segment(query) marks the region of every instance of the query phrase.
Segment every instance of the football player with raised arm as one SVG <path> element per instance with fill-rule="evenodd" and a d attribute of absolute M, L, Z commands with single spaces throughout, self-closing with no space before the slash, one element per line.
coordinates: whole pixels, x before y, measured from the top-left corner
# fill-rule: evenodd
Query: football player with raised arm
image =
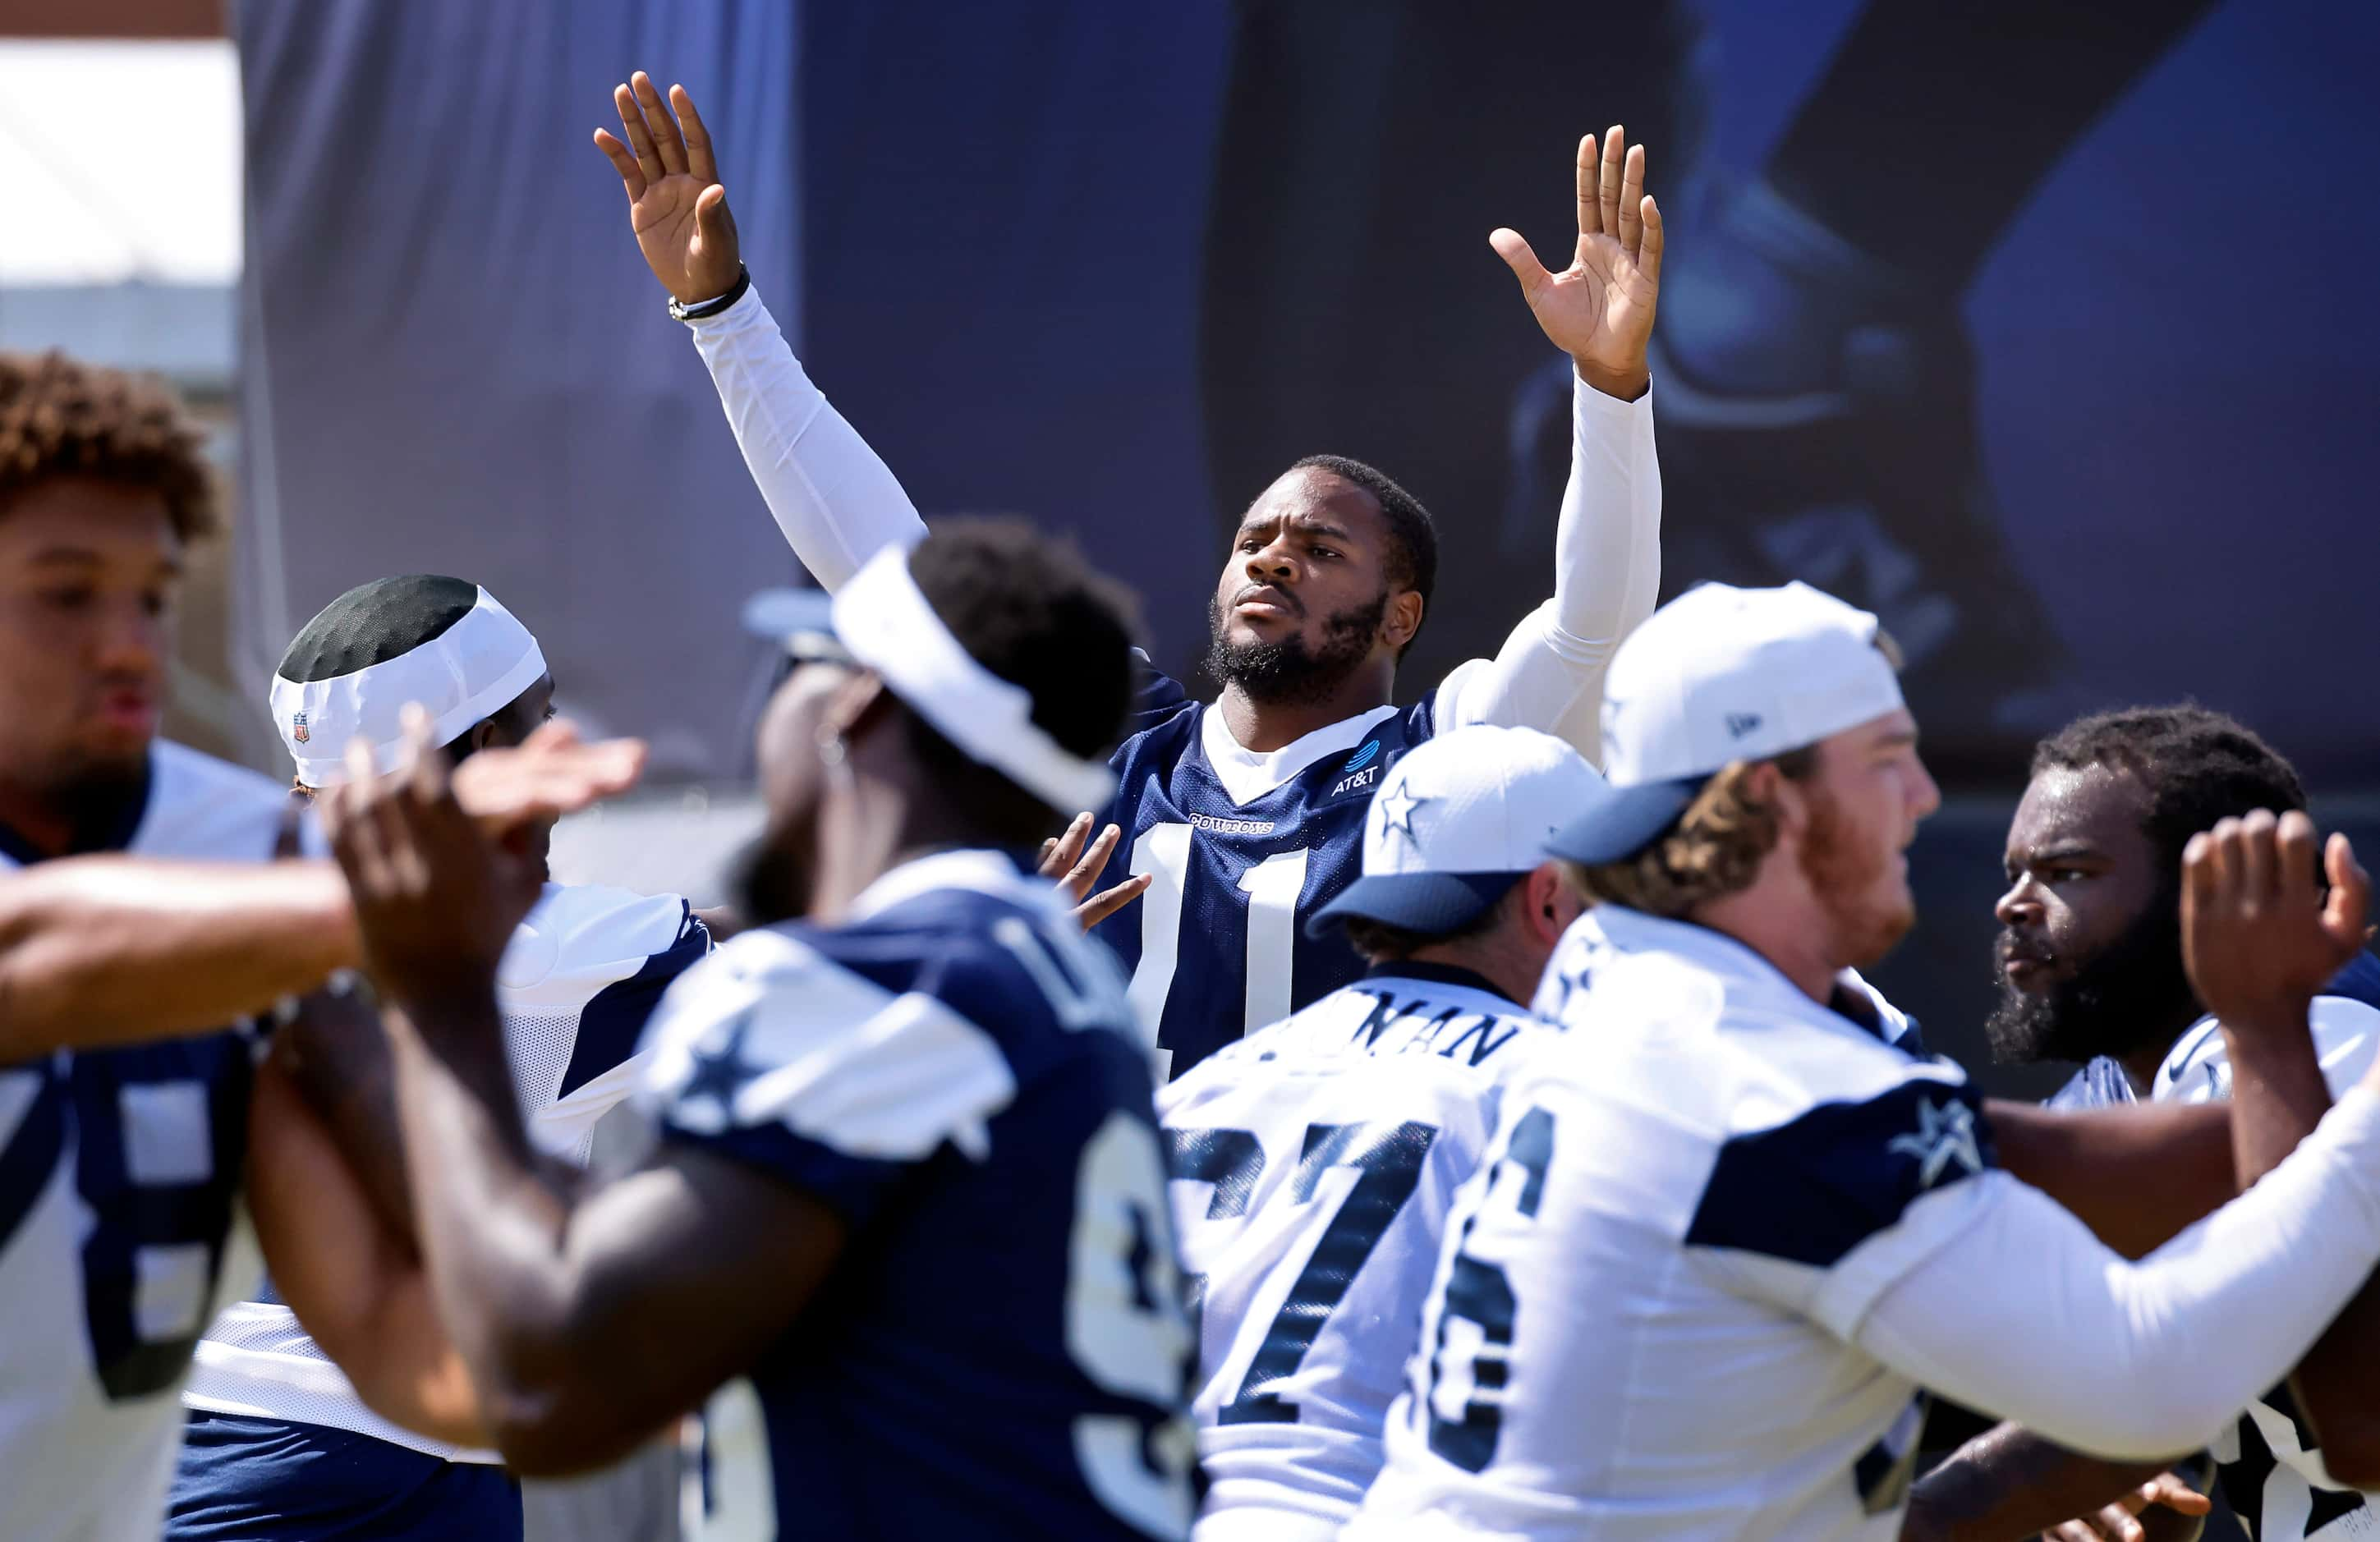
<path fill-rule="evenodd" d="M 446 1542 L 518 1542 L 524 1532 L 524 1495 L 495 1455 L 408 1432 L 369 1410 L 268 1281 L 253 1297 L 225 1309 L 202 1340 L 183 1401 L 190 1413 L 168 1510 L 167 1542 L 326 1542 L 344 1537 Z M 399 709 L 414 702 L 431 713 L 433 737 L 457 761 L 523 740 L 552 715 L 553 681 L 537 638 L 481 586 L 439 575 L 407 575 L 371 581 L 338 597 L 303 627 L 284 652 L 269 705 L 304 799 L 346 779 L 343 747 L 360 735 L 384 770 L 400 750 Z M 497 986 L 504 1035 L 531 1135 L 543 1153 L 583 1166 L 597 1121 L 627 1094 L 637 1040 L 666 985 L 710 950 L 710 932 L 684 898 L 548 881 L 506 950 Z M 345 1090 L 385 1104 L 394 1090 L 384 1080 Z M 533 824 L 526 850 L 541 858 L 551 826 Z"/>
<path fill-rule="evenodd" d="M 1914 921 L 1904 852 L 1937 800 L 1874 617 L 1801 585 L 1755 591 L 1708 584 L 1671 601 L 1622 646 L 1609 685 L 1610 785 L 1551 844 L 1592 905 L 1560 945 L 1536 1005 L 1572 1031 L 1530 1048 L 1508 1075 L 1496 1137 L 1455 1207 L 1405 1394 L 1390 1416 L 1387 1464 L 1348 1536 L 1352 1542 L 1459 1536 L 1891 1539 L 1899 1536 L 1926 1394 L 1935 1391 L 2108 1457 L 2159 1461 L 2197 1447 L 2303 1353 L 2380 1260 L 2380 1087 L 2359 1086 L 2261 1184 L 2133 1263 L 1998 1160 L 1995 1126 L 1956 1066 L 1911 1054 L 1880 997 L 1854 972 L 1886 953 Z M 2204 903 L 2198 922 L 2234 945 L 2192 958 L 2204 997 L 2253 994 L 2311 918 L 2278 907 L 2275 863 Z M 2303 1018 L 2254 1031 L 2304 1038 Z"/>
<path fill-rule="evenodd" d="M 1248 507 L 1210 603 L 1208 664 L 1223 689 L 1210 707 L 1156 675 L 1114 759 L 1121 788 L 1102 817 L 1135 877 L 1096 931 L 1127 965 L 1133 1003 L 1173 1073 L 1360 976 L 1365 965 L 1338 937 L 1308 938 L 1301 924 L 1357 877 L 1365 807 L 1390 762 L 1437 731 L 1481 722 L 1537 727 L 1597 759 L 1601 679 L 1619 640 L 1652 609 L 1659 582 L 1659 487 L 1646 362 L 1664 246 L 1660 212 L 1645 189 L 1645 154 L 1616 127 L 1581 141 L 1575 167 L 1578 236 L 1567 268 L 1549 273 L 1514 231 L 1491 234 L 1546 335 L 1574 359 L 1573 458 L 1552 555 L 1552 596 L 1524 617 L 1496 659 L 1466 662 L 1410 708 L 1393 706 L 1398 659 L 1423 624 L 1435 577 L 1437 532 L 1420 503 L 1378 469 L 1340 456 L 1313 456 L 1289 468 Z M 666 103 L 641 72 L 614 93 L 625 141 L 600 130 L 596 139 L 623 178 L 639 246 L 708 365 L 748 467 L 797 557 L 832 591 L 880 548 L 916 538 L 920 518 L 893 475 L 804 374 L 744 271 L 710 135 L 683 88 Z"/>
<path fill-rule="evenodd" d="M 650 1059 L 631 1105 L 650 1116 L 657 1142 L 642 1167 L 607 1183 L 567 1183 L 544 1172 L 526 1134 L 498 1029 L 494 988 L 519 858 L 483 841 L 453 807 L 434 750 L 390 778 L 359 775 L 322 800 L 385 998 L 415 1210 L 441 1315 L 471 1374 L 494 1445 L 525 1475 L 565 1473 L 604 1463 L 706 1403 L 705 1534 L 731 1536 L 1180 1537 L 1192 1519 L 1194 1439 L 1182 1412 L 1192 1348 L 1182 1308 L 1149 1069 L 1111 960 L 1085 938 L 1063 894 L 1016 859 L 1063 808 L 1099 800 L 1133 686 L 1129 636 L 1106 587 L 1068 551 L 1015 521 L 962 521 L 875 556 L 832 601 L 832 662 L 814 639 L 765 712 L 758 748 L 768 821 L 743 887 L 755 922 L 673 985 L 649 1031 Z"/>
<path fill-rule="evenodd" d="M 1989 1025 L 1995 1053 L 2004 1060 L 2087 1062 L 2054 1102 L 2072 1106 L 2224 1099 L 2239 1083 L 2238 1184 L 2252 1182 L 2365 1073 L 2380 1042 L 2380 965 L 2343 919 L 2335 937 L 2301 926 L 2273 944 L 2302 965 L 2278 997 L 2219 1004 L 2200 995 L 2185 960 L 2183 879 L 2187 844 L 2211 829 L 2245 842 L 2250 822 L 2292 864 L 2289 893 L 2299 907 L 2318 903 L 2317 856 L 2300 778 L 2287 760 L 2245 725 L 2223 713 L 2188 704 L 2128 709 L 2083 717 L 2042 742 L 2007 838 L 2008 889 L 1998 903 L 2001 1002 Z M 2380 1401 L 2373 1393 L 2380 1290 L 2367 1289 L 2329 1328 L 2286 1383 L 2265 1391 L 2212 1446 L 2226 1499 L 2259 1542 L 2357 1536 L 2373 1526 L 2365 1488 L 2380 1486 Z M 1970 1443 L 1917 1485 L 1912 1526 L 1928 1539 L 2012 1536 L 2078 1494 L 2113 1491 L 2141 1472 L 2068 1452 L 2011 1426 Z M 2311 1039 L 2266 1034 L 2233 1051 L 2234 1027 L 2277 1015 L 2311 1024 Z M 2333 868 L 2330 891 L 2350 892 L 2351 875 Z M 2321 860 L 2352 860 L 2342 847 Z"/>
<path fill-rule="evenodd" d="M 1349 1521 L 1380 1465 L 1384 1419 L 1402 1385 L 1455 1189 L 1471 1172 L 1497 1121 L 1499 1075 L 1531 1038 L 1557 1031 L 1523 1007 L 1579 905 L 1542 847 L 1601 782 L 1570 745 L 1534 730 L 1476 723 L 1432 737 L 1390 768 L 1366 816 L 1363 875 L 1308 924 L 1341 928 L 1370 966 L 1364 977 L 1209 1057 L 1160 1092 L 1176 1223 L 1201 1332 L 1195 1417 L 1210 1490 L 1196 1537 L 1328 1541 Z"/>
<path fill-rule="evenodd" d="M 156 736 L 183 553 L 213 525 L 208 470 L 176 401 L 150 382 L 52 357 L 0 356 L 0 1297 L 9 1307 L 0 1343 L 0 1501 L 11 1542 L 117 1542 L 158 1536 L 182 1418 L 178 1392 L 214 1306 L 249 1290 L 258 1238 L 273 1267 L 310 1282 L 322 1257 L 358 1260 L 384 1239 L 375 1212 L 346 1203 L 357 1192 L 298 1079 L 322 1086 L 349 1046 L 371 1046 L 370 1022 L 324 1002 L 281 1026 L 247 1020 L 358 961 L 358 936 L 337 872 L 323 862 L 272 860 L 308 844 L 284 788 Z M 573 748 L 565 730 L 549 730 L 535 747 L 493 756 L 472 774 L 474 808 L 504 832 L 633 780 L 641 747 Z M 351 1371 L 451 1408 L 468 1386 L 441 1373 L 425 1289 L 358 1269 L 340 1309 L 361 1326 Z"/>

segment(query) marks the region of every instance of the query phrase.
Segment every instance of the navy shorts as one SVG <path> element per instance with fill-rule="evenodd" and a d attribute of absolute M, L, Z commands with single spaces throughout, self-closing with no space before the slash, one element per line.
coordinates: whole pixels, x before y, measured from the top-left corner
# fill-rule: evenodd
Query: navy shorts
<path fill-rule="evenodd" d="M 191 1411 L 167 1510 L 166 1542 L 316 1542 L 334 1538 L 416 1539 L 425 1542 L 521 1542 L 523 1527 L 518 1485 L 502 1466 L 451 1463 L 374 1438 L 330 1427 Z"/>

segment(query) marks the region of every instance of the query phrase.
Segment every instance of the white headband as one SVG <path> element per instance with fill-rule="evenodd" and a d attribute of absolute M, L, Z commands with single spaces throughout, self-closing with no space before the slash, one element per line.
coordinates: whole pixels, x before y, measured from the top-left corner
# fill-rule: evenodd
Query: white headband
<path fill-rule="evenodd" d="M 995 769 L 1061 812 L 1100 809 L 1115 793 L 1116 776 L 1107 765 L 1083 759 L 1065 749 L 1031 721 L 1032 698 L 1026 689 L 984 669 L 953 637 L 916 586 L 909 570 L 907 549 L 896 543 L 879 552 L 835 594 L 832 610 L 834 634 L 855 659 L 877 673 L 902 701 L 975 760 Z"/>
<path fill-rule="evenodd" d="M 372 744 L 377 767 L 382 773 L 394 770 L 403 743 L 399 716 L 407 703 L 420 702 L 432 715 L 431 743 L 444 746 L 519 697 L 548 672 L 535 637 L 482 587 L 473 607 L 439 636 L 393 659 L 339 676 L 302 684 L 276 674 L 269 693 L 273 717 L 303 786 L 319 788 L 346 781 L 344 754 L 349 740 L 361 735 Z"/>

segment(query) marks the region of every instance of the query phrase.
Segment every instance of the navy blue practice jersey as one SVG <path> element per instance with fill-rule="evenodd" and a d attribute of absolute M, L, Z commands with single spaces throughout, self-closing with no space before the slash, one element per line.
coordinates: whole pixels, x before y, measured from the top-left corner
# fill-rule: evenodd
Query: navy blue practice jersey
<path fill-rule="evenodd" d="M 1094 929 L 1130 970 L 1129 999 L 1142 1024 L 1155 1025 L 1160 1077 L 1178 1075 L 1211 1053 L 1361 977 L 1366 965 L 1339 936 L 1307 939 L 1304 920 L 1360 876 L 1365 814 L 1382 775 L 1400 755 L 1434 734 L 1436 693 L 1410 709 L 1385 708 L 1326 727 L 1270 755 L 1253 755 L 1232 742 L 1214 709 L 1188 698 L 1175 682 L 1152 672 L 1130 735 L 1112 758 L 1120 786 L 1105 820 L 1122 827 L 1129 872 L 1156 875 L 1148 892 Z"/>
<path fill-rule="evenodd" d="M 1180 1289 L 1149 1069 L 1111 960 L 1084 938 L 1053 888 L 992 851 L 952 851 L 907 863 L 871 885 L 842 926 L 767 928 L 734 938 L 673 986 L 650 1028 L 649 1072 L 637 1095 L 669 1141 L 699 1144 L 782 1180 L 838 1211 L 850 1236 L 831 1277 L 781 1343 L 720 1390 L 706 1412 L 700 1537 L 1180 1537 L 1192 1519 L 1195 1439 L 1184 1413 L 1194 1351 Z"/>

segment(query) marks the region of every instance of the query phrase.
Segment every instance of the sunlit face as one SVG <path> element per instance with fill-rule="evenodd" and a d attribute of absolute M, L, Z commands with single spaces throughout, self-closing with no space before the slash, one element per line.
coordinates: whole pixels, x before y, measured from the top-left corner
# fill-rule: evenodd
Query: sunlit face
<path fill-rule="evenodd" d="M 1801 845 L 1801 863 L 1834 931 L 1832 955 L 1853 966 L 1864 967 L 1883 958 L 1915 923 L 1915 906 L 1908 878 L 1907 851 L 1921 821 L 1939 807 L 1939 792 L 1918 755 L 1916 722 L 1903 708 L 1820 742 L 1817 768 L 1798 784 L 1811 810 Z"/>
<path fill-rule="evenodd" d="M 2028 995 L 2049 992 L 2115 942 L 2145 911 L 2162 886 L 2157 854 L 2145 831 L 2146 796 L 2132 777 L 2102 766 L 2046 770 L 2029 783 L 2011 822 L 2003 863 L 2010 886 L 1994 908 L 2004 929 L 1998 955 L 2002 978 L 2010 989 Z"/>
<path fill-rule="evenodd" d="M 128 781 L 139 777 L 162 715 L 183 552 L 164 497 L 151 490 L 79 475 L 44 479 L 0 505 L 0 776 L 47 793 L 64 793 L 91 781 Z"/>
<path fill-rule="evenodd" d="M 1248 686 L 1252 695 L 1292 694 L 1306 677 L 1323 674 L 1334 682 L 1383 645 L 1393 649 L 1411 637 L 1419 622 L 1419 596 L 1393 589 L 1387 577 L 1394 535 L 1374 495 L 1335 473 L 1317 467 L 1288 471 L 1263 492 L 1244 517 L 1217 588 L 1211 617 L 1210 665 L 1219 677 Z"/>
<path fill-rule="evenodd" d="M 2120 1054 L 2178 1028 L 2197 1010 L 2180 958 L 2177 880 L 2146 830 L 2148 794 L 2133 775 L 2095 765 L 2045 770 L 2031 781 L 2011 822 L 2003 862 L 2009 886 L 1994 908 L 2002 929 L 1995 953 L 2002 997 L 1985 1027 L 1996 1055 L 2006 1062 L 2083 1061 L 2098 1054 Z"/>

